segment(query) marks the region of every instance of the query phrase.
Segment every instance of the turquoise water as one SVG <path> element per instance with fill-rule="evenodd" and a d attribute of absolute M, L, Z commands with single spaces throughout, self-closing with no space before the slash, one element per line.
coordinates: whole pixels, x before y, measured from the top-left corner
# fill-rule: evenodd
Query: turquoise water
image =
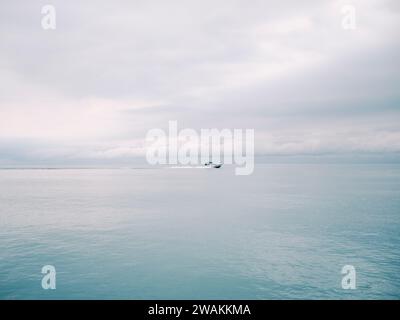
<path fill-rule="evenodd" d="M 257 165 L 252 176 L 235 176 L 232 168 L 202 170 L 190 169 L 83 169 L 47 170 L 0 170 L 0 299 L 294 299 L 400 299 L 400 165 Z M 43 290 L 41 286 L 41 267 L 50 264 L 57 269 L 57 290 Z M 341 289 L 342 267 L 348 263 L 356 268 L 357 290 Z"/>

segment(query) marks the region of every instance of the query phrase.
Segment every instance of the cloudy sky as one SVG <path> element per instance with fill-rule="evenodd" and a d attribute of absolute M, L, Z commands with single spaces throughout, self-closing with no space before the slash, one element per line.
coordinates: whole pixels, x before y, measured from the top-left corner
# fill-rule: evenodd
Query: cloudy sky
<path fill-rule="evenodd" d="M 169 120 L 177 120 L 180 128 L 255 128 L 257 155 L 277 156 L 341 154 L 377 154 L 382 156 L 400 153 L 400 2 L 396 0 L 300 1 L 235 0 L 207 1 L 174 0 L 124 1 L 42 1 L 0 0 L 0 166 L 42 163 L 94 163 L 101 161 L 119 162 L 143 157 L 145 132 L 154 128 L 167 128 Z M 50 3 L 56 8 L 56 30 L 43 30 L 41 8 Z M 343 29 L 343 6 L 349 4 L 356 8 L 356 29 Z"/>

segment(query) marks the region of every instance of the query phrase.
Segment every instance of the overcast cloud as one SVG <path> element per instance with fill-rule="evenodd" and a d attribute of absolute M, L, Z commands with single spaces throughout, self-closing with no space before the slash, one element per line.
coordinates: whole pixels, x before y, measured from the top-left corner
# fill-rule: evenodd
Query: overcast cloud
<path fill-rule="evenodd" d="M 169 120 L 178 120 L 179 128 L 254 128 L 256 133 L 256 154 L 261 155 L 304 155 L 362 153 L 386 155 L 400 152 L 400 2 L 395 0 L 301 1 L 232 0 L 228 1 L 42 1 L 0 0 L 0 165 L 29 164 L 44 160 L 50 163 L 93 163 L 101 159 L 128 159 L 143 156 L 144 137 L 151 128 L 166 128 Z M 55 5 L 58 24 L 56 30 L 43 30 L 41 26 L 41 7 L 46 4 Z M 342 7 L 345 3 L 356 7 L 356 30 L 342 29 Z"/>

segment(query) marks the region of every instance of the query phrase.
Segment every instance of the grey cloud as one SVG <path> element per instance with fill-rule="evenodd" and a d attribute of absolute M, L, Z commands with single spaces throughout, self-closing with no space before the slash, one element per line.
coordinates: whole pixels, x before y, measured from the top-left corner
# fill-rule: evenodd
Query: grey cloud
<path fill-rule="evenodd" d="M 351 31 L 341 30 L 341 1 L 243 1 L 90 1 L 52 1 L 57 11 L 57 30 L 44 32 L 40 26 L 42 1 L 2 1 L 0 13 L 0 84 L 4 91 L 0 98 L 0 157 L 11 159 L 14 154 L 27 162 L 48 152 L 50 158 L 60 150 L 68 157 L 94 158 L 109 155 L 138 154 L 126 147 L 127 141 L 141 141 L 150 128 L 166 126 L 168 120 L 178 120 L 181 127 L 206 128 L 255 128 L 259 154 L 321 154 L 325 152 L 399 152 L 398 139 L 400 65 L 398 61 L 400 28 L 398 6 L 395 1 L 354 1 L 357 11 L 357 30 Z M 16 139 L 30 141 L 11 148 Z"/>

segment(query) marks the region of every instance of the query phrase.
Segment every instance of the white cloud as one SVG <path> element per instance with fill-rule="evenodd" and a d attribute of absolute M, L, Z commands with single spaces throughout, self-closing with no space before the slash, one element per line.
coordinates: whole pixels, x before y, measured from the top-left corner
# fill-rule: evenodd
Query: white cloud
<path fill-rule="evenodd" d="M 54 1 L 58 19 L 56 31 L 43 31 L 40 27 L 40 1 L 30 1 L 22 11 L 19 1 L 7 1 L 0 13 L 0 85 L 3 91 L 0 97 L 0 145 L 9 148 L 0 157 L 22 156 L 26 160 L 43 157 L 86 159 L 135 157 L 143 153 L 141 145 L 148 129 L 167 125 L 168 120 L 176 120 L 185 127 L 202 128 L 256 128 L 256 145 L 260 154 L 317 154 L 325 152 L 399 152 L 399 96 L 400 66 L 398 59 L 400 32 L 400 11 L 395 2 L 382 0 L 352 1 L 357 13 L 357 29 L 349 32 L 341 28 L 341 8 L 347 1 L 252 1 L 236 0 L 219 2 L 209 1 L 118 1 L 112 4 L 106 1 Z M 9 149 L 13 142 L 18 140 L 18 147 Z"/>

